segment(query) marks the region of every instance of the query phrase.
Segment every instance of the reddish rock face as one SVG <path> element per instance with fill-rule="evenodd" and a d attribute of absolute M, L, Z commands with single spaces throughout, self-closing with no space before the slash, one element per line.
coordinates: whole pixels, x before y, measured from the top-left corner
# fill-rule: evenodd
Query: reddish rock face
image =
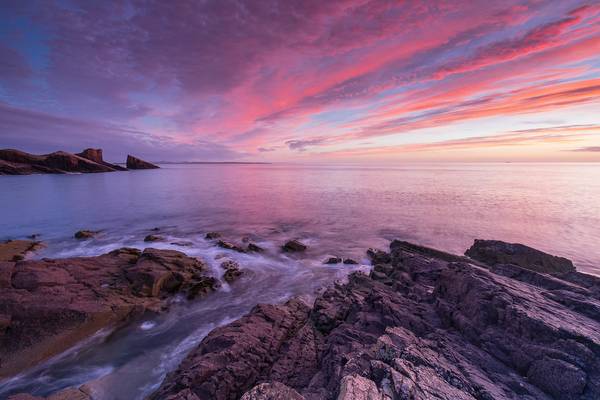
<path fill-rule="evenodd" d="M 102 149 L 98 149 L 88 148 L 89 149 L 85 149 L 83 152 L 76 154 L 79 156 L 90 160 L 100 164 L 104 162 L 103 160 Z"/>
<path fill-rule="evenodd" d="M 142 252 L 136 249 L 123 248 L 97 257 L 11 262 L 0 263 L 0 362 L 0 377 L 10 376 L 68 348 L 102 328 L 123 322 L 131 316 L 147 310 L 159 311 L 164 306 L 163 300 L 176 293 L 182 293 L 190 297 L 205 294 L 215 289 L 219 284 L 217 280 L 205 274 L 206 268 L 205 264 L 180 252 L 169 250 L 146 249 Z"/>
<path fill-rule="evenodd" d="M 555 276 L 538 273 L 513 264 L 474 265 L 466 258 L 395 240 L 389 254 L 373 253 L 378 262 L 369 276 L 359 273 L 350 274 L 348 284 L 336 284 L 318 296 L 312 307 L 295 298 L 282 305 L 259 305 L 241 319 L 211 332 L 166 379 L 151 399 L 233 400 L 238 399 L 303 399 L 310 400 L 403 399 L 426 400 L 457 399 L 595 399 L 600 397 L 600 278 L 574 272 Z"/>
<path fill-rule="evenodd" d="M 26 240 L 10 240 L 0 244 L 0 262 L 7 262 L 12 261 L 14 262 L 22 260 L 26 257 L 28 253 L 34 252 L 46 246 L 42 242 Z"/>
<path fill-rule="evenodd" d="M 130 155 L 128 155 L 126 165 L 128 169 L 156 169 L 161 167 L 158 167 L 158 166 Z"/>

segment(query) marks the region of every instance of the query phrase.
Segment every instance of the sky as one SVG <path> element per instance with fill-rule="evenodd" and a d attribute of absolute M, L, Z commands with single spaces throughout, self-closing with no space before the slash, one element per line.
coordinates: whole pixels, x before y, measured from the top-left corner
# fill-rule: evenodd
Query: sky
<path fill-rule="evenodd" d="M 123 161 L 128 152 L 153 161 L 377 162 L 436 161 L 600 161 L 600 1 L 546 0 L 453 0 L 449 1 L 319 0 L 174 0 L 56 1 L 2 0 L 0 4 L 0 148 L 15 148 L 39 154 L 60 150 L 76 152 L 88 147 L 102 148 L 109 161 Z"/>

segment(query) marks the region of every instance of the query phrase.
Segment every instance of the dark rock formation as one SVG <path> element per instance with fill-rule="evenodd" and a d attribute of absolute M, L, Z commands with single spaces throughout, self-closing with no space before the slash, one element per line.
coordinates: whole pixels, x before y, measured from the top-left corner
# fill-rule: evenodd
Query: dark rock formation
<path fill-rule="evenodd" d="M 469 263 L 466 258 L 399 241 L 393 241 L 388 264 L 378 262 L 369 276 L 353 272 L 346 284 L 337 284 L 320 294 L 311 306 L 296 298 L 282 305 L 259 305 L 241 319 L 211 332 L 166 379 L 150 399 L 240 399 L 268 399 L 285 398 L 313 400 L 400 399 L 428 400 L 433 399 L 600 399 L 600 278 L 574 272 L 555 277 L 508 264 L 488 265 Z"/>
<path fill-rule="evenodd" d="M 161 168 L 158 166 L 153 164 L 135 157 L 131 155 L 128 155 L 127 158 L 126 165 L 127 169 L 156 169 Z"/>
<path fill-rule="evenodd" d="M 227 283 L 231 283 L 239 278 L 243 273 L 240 269 L 240 267 L 238 263 L 232 260 L 225 260 L 220 265 L 225 271 L 223 278 Z"/>
<path fill-rule="evenodd" d="M 0 262 L 14 262 L 22 260 L 30 253 L 34 252 L 44 247 L 43 243 L 38 241 L 22 240 L 8 240 L 0 244 Z"/>
<path fill-rule="evenodd" d="M 97 149 L 87 148 L 83 152 L 76 154 L 78 156 L 108 167 L 118 171 L 127 171 L 127 169 L 118 165 L 109 163 L 103 160 L 102 149 Z"/>
<path fill-rule="evenodd" d="M 222 240 L 217 241 L 217 246 L 229 250 L 236 251 L 241 253 L 245 253 L 246 249 L 238 245 Z"/>
<path fill-rule="evenodd" d="M 90 239 L 97 235 L 100 231 L 83 230 L 79 230 L 81 231 L 77 231 L 74 235 L 74 238 L 81 240 L 85 240 Z"/>
<path fill-rule="evenodd" d="M 337 264 L 342 262 L 343 261 L 342 258 L 335 256 L 334 256 L 326 259 L 323 263 L 326 264 Z"/>
<path fill-rule="evenodd" d="M 262 252 L 265 250 L 262 247 L 252 242 L 249 242 L 247 246 L 247 251 L 250 252 Z"/>
<path fill-rule="evenodd" d="M 120 323 L 145 310 L 160 311 L 166 306 L 165 300 L 177 292 L 192 297 L 207 293 L 215 289 L 219 284 L 215 278 L 207 276 L 205 264 L 180 252 L 169 250 L 146 249 L 142 252 L 135 249 L 124 248 L 96 257 L 61 259 L 53 260 L 49 259 L 0 263 L 0 329 L 0 378 L 12 375 L 70 347 L 103 327 Z"/>
<path fill-rule="evenodd" d="M 565 258 L 551 255 L 521 244 L 508 243 L 494 240 L 483 240 L 477 239 L 474 243 L 465 253 L 469 257 L 489 265 L 502 264 L 512 264 L 535 271 L 545 273 L 565 273 L 575 271 L 575 267 L 571 261 Z"/>
<path fill-rule="evenodd" d="M 151 235 L 147 235 L 144 239 L 144 242 L 151 242 L 164 241 L 164 237 L 157 235 L 149 234 Z"/>
<path fill-rule="evenodd" d="M 209 232 L 205 234 L 205 239 L 210 240 L 212 240 L 217 239 L 222 237 L 221 233 L 217 232 Z"/>
<path fill-rule="evenodd" d="M 297 240 L 289 240 L 282 246 L 282 250 L 286 252 L 301 252 L 306 250 L 307 246 L 301 242 Z"/>
<path fill-rule="evenodd" d="M 371 261 L 373 265 L 380 264 L 386 264 L 391 262 L 391 259 L 390 254 L 382 250 L 373 248 L 369 248 L 367 251 L 367 255 Z"/>
<path fill-rule="evenodd" d="M 112 172 L 117 170 L 111 165 L 106 165 L 103 163 L 98 163 L 82 156 L 60 151 L 45 155 L 35 155 L 20 151 L 11 149 L 0 150 L 0 175 L 23 175 L 41 173 L 50 173 L 54 174 L 77 173 Z"/>
<path fill-rule="evenodd" d="M 355 260 L 351 258 L 345 258 L 343 262 L 344 264 L 351 265 L 355 265 L 359 263 Z"/>

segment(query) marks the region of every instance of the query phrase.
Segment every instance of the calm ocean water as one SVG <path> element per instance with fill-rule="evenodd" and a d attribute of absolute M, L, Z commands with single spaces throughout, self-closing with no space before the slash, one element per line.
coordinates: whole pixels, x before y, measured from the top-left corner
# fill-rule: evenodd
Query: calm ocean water
<path fill-rule="evenodd" d="M 207 260 L 216 274 L 220 273 L 215 256 L 224 252 L 203 239 L 206 231 L 218 230 L 233 242 L 248 236 L 269 250 L 265 255 L 228 254 L 250 271 L 242 280 L 198 302 L 182 304 L 163 317 L 137 321 L 109 339 L 104 333 L 38 368 L 0 384 L 0 395 L 21 391 L 43 394 L 93 380 L 93 386 L 103 399 L 139 399 L 154 389 L 185 355 L 212 328 L 238 317 L 259 302 L 280 302 L 293 295 L 314 295 L 315 291 L 361 266 L 323 266 L 322 259 L 329 254 L 351 257 L 366 264 L 364 250 L 371 246 L 386 248 L 390 239 L 398 238 L 462 254 L 477 237 L 520 242 L 573 260 L 579 270 L 600 276 L 600 164 L 430 164 L 387 167 L 338 165 L 165 165 L 162 169 L 101 174 L 0 177 L 0 239 L 16 239 L 36 233 L 49 245 L 38 257 L 58 257 L 100 254 L 121 246 L 146 247 L 142 238 L 157 226 L 169 240 L 151 246 L 177 249 Z M 277 248 L 288 238 L 300 238 L 311 247 L 304 256 L 289 257 L 278 252 Z M 102 230 L 97 239 L 81 242 L 74 239 L 72 234 L 80 229 Z M 191 241 L 192 247 L 178 247 L 170 242 Z"/>

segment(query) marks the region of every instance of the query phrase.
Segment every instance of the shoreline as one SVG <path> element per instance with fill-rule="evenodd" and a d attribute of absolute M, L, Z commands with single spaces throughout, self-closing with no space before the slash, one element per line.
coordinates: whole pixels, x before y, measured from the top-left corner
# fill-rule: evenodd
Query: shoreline
<path fill-rule="evenodd" d="M 600 278 L 575 271 L 569 260 L 547 254 L 525 246 L 495 241 L 476 241 L 464 257 L 400 241 L 392 241 L 389 252 L 369 250 L 372 267 L 368 275 L 357 272 L 350 274 L 347 284 L 334 284 L 318 295 L 312 304 L 293 298 L 281 305 L 258 305 L 246 316 L 211 332 L 163 382 L 151 399 L 171 398 L 176 399 L 268 399 L 275 395 L 308 400 L 319 398 L 358 399 L 349 395 L 357 390 L 366 390 L 378 399 L 395 398 L 408 390 L 416 398 L 434 398 L 430 382 L 420 380 L 420 363 L 399 367 L 395 360 L 378 359 L 372 348 L 392 340 L 392 351 L 398 351 L 397 336 L 429 351 L 427 377 L 432 374 L 445 395 L 471 396 L 478 390 L 509 392 L 518 381 L 531 398 L 542 398 L 542 393 L 577 398 L 600 393 L 592 381 L 597 374 L 590 369 L 600 363 L 600 336 L 590 333 L 590 323 L 600 331 Z M 195 259 L 173 250 L 145 250 L 121 249 L 101 256 L 57 260 L 5 261 L 1 268 L 15 268 L 3 286 L 20 292 L 18 299 L 26 307 L 12 311 L 26 313 L 39 308 L 39 300 L 27 302 L 27 296 L 44 293 L 57 285 L 78 287 L 80 298 L 96 293 L 92 304 L 105 304 L 113 309 L 118 304 L 127 304 L 123 313 L 109 314 L 105 311 L 63 304 L 60 313 L 74 308 L 88 316 L 81 321 L 61 326 L 35 353 L 51 356 L 69 348 L 102 328 L 124 324 L 146 310 L 164 314 L 173 295 L 200 290 L 201 297 L 217 289 L 220 283 Z M 510 358 L 495 353 L 504 328 L 500 319 L 521 309 L 535 313 L 518 323 L 532 323 L 513 338 L 523 345 L 538 349 L 535 356 L 520 348 L 513 348 Z M 499 382 L 492 388 L 482 384 L 481 377 L 454 370 L 446 363 L 457 357 L 484 376 L 494 362 L 503 365 L 503 373 L 492 377 Z M 480 359 L 472 360 L 458 349 L 437 348 L 427 341 L 432 333 L 444 341 L 454 341 L 479 354 Z M 573 371 L 573 382 L 556 387 L 543 376 L 559 367 Z M 91 382 L 80 388 L 65 389 L 81 393 L 82 399 L 109 399 L 100 393 L 102 386 Z M 242 265 L 224 262 L 222 280 L 232 283 L 245 272 Z M 15 376 L 6 367 L 6 360 L 24 358 L 33 366 L 44 360 L 16 352 L 7 358 L 4 347 L 3 377 Z M 558 329 L 548 313 L 550 305 L 572 325 Z M 229 251 L 247 251 L 215 235 L 215 245 Z M 478 330 L 492 336 L 490 344 L 483 347 L 473 335 Z M 375 298 L 387 298 L 389 316 L 376 306 Z M 82 287 L 68 280 L 79 274 L 92 283 Z M 547 338 L 530 337 L 533 329 L 540 330 L 545 324 Z M 558 349 L 555 342 L 574 340 L 580 344 Z M 290 240 L 281 250 L 304 251 Z M 5 292 L 0 298 L 0 305 L 5 311 L 10 300 Z M 438 373 L 439 368 L 451 368 L 454 379 Z M 4 334 L 11 331 L 12 318 L 4 318 Z M 349 348 L 336 345 L 338 336 L 350 341 Z M 256 350 L 268 359 L 254 366 Z M 347 355 L 328 359 L 333 348 Z M 60 329 L 71 331 L 71 340 L 64 340 Z M 297 356 L 308 352 L 317 354 L 315 360 Z M 536 359 L 525 362 L 515 360 L 516 356 Z M 435 366 L 429 359 L 433 354 L 440 364 Z M 198 277 L 194 271 L 204 271 L 209 273 Z M 222 340 L 230 335 L 236 339 L 232 342 Z M 362 360 L 366 353 L 370 357 L 367 365 Z M 40 272 L 52 268 L 55 275 Z M 465 300 L 473 309 L 463 309 Z M 498 292 L 502 301 L 492 300 Z M 406 304 L 401 310 L 392 304 Z M 349 367 L 355 356 L 357 365 Z M 231 359 L 221 366 L 222 358 Z M 242 362 L 245 369 L 235 369 Z M 457 388 L 455 378 L 462 382 Z"/>

